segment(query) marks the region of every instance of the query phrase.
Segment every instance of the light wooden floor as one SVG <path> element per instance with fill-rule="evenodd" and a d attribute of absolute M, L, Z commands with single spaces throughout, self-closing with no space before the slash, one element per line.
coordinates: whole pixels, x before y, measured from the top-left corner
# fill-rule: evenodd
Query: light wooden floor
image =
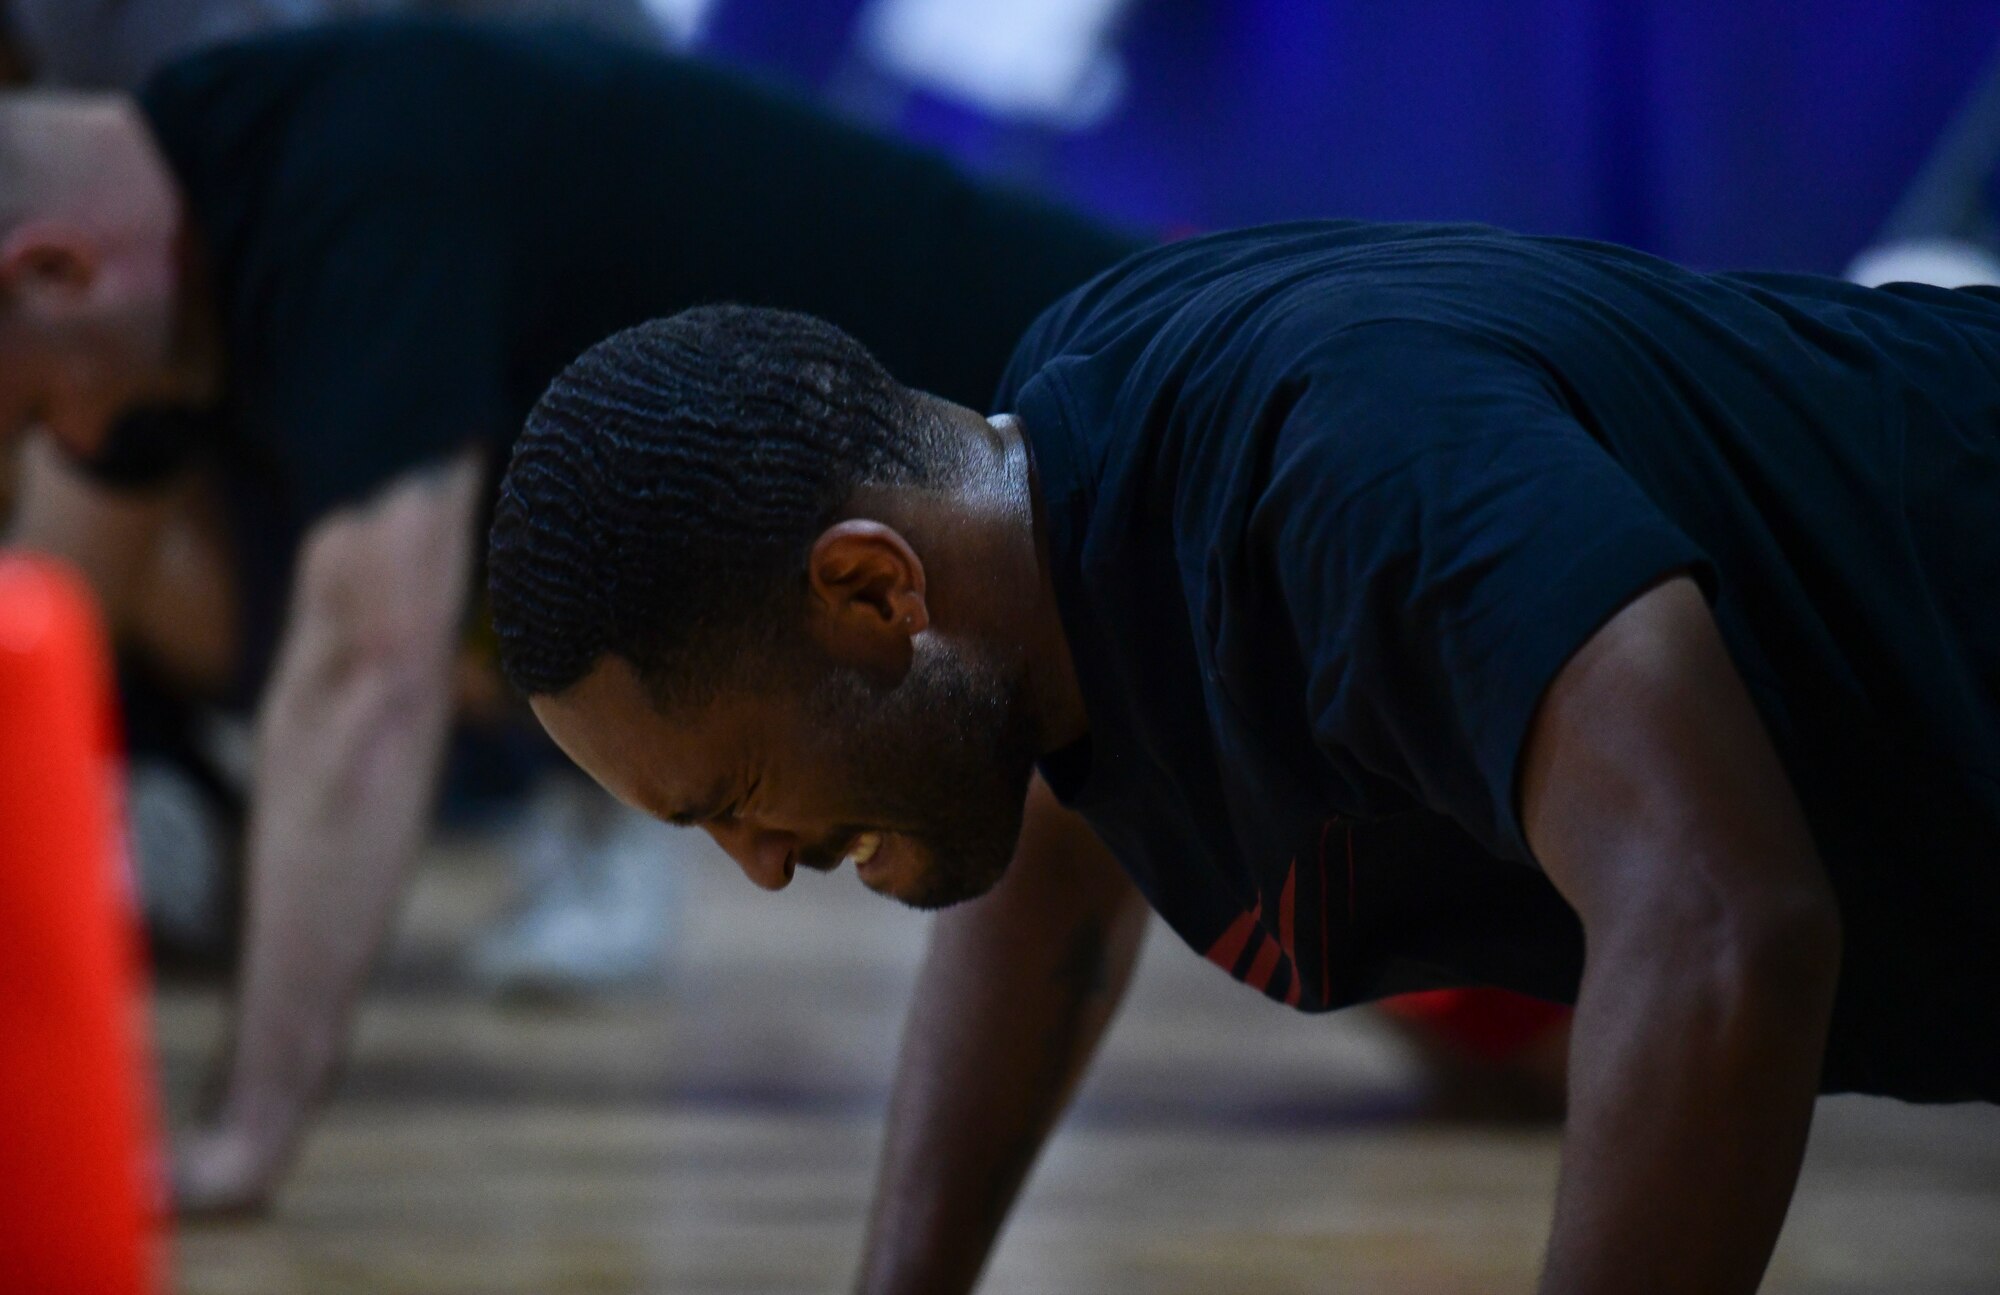
<path fill-rule="evenodd" d="M 178 1289 L 188 1295 L 517 1295 L 843 1291 L 850 1277 L 870 1188 L 880 1111 L 924 920 L 866 894 L 850 875 L 806 876 L 779 898 L 756 892 L 724 862 L 704 856 L 689 865 L 675 977 L 667 993 L 569 1013 L 483 1004 L 452 972 L 455 947 L 501 901 L 502 873 L 484 853 L 460 846 L 427 866 L 390 964 L 364 1011 L 359 1046 L 340 1093 L 271 1220 L 184 1229 L 174 1243 Z M 1373 1295 L 1450 1295 L 1530 1290 L 1556 1166 L 1553 1133 L 1415 1125 L 1408 1064 L 1394 1043 L 1365 1017 L 1300 1018 L 1231 983 L 1160 930 L 1083 1102 L 1037 1172 L 982 1290 L 1024 1293 L 1369 1292 Z M 1986 1295 L 2000 1289 L 2000 1111 L 1841 1099 L 1822 1103 L 1808 1170 L 1767 1290 L 1802 1295 Z M 155 1018 L 170 1108 L 188 1109 L 221 1020 L 217 996 L 184 988 L 163 995 Z"/>

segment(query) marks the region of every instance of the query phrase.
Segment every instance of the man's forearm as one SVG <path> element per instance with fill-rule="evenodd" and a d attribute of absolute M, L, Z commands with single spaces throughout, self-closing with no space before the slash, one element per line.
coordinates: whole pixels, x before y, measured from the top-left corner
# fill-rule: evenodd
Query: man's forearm
<path fill-rule="evenodd" d="M 251 890 L 239 1005 L 222 1124 L 261 1130 L 273 1143 L 290 1144 L 339 1057 L 353 1005 L 383 937 L 427 820 L 449 716 L 448 691 L 441 663 L 352 665 L 304 659 L 277 677 L 261 718 L 248 845 Z"/>
<path fill-rule="evenodd" d="M 1697 1292 L 1732 1295 L 1755 1290 L 1783 1222 L 1802 1156 L 1823 1061 L 1841 956 L 1841 914 L 1798 799 L 1695 583 L 1678 577 L 1651 588 L 1610 619 L 1564 666 L 1542 700 L 1522 756 L 1520 795 L 1525 836 L 1552 880 L 1582 918 L 1587 961 L 1572 1038 L 1570 1115 L 1544 1292 Z"/>
<path fill-rule="evenodd" d="M 1592 951 L 1576 1016 L 1571 1068 L 1572 1086 L 1556 1217 L 1542 1290 L 1547 1295 L 1702 1291 L 1728 1295 L 1756 1290 L 1784 1221 L 1804 1149 L 1818 1086 L 1838 963 L 1838 931 L 1816 912 L 1774 921 L 1742 943 L 1678 949 L 1672 958 L 1621 947 L 1614 936 Z M 1655 932 L 1633 944 L 1654 947 Z"/>
<path fill-rule="evenodd" d="M 241 1210 L 264 1203 L 343 1050 L 350 1013 L 385 933 L 425 829 L 450 713 L 449 666 L 471 566 L 471 540 L 480 478 L 478 460 L 468 457 L 409 475 L 366 503 L 322 521 L 304 548 L 283 644 L 259 713 L 248 844 L 249 908 L 234 1035 L 217 1126 L 183 1145 L 176 1166 L 177 1204 L 186 1211 Z"/>
<path fill-rule="evenodd" d="M 1093 841 L 1052 839 L 1030 826 L 1013 872 L 992 895 L 938 919 L 910 1017 L 891 1108 L 882 1172 L 857 1288 L 868 1295 L 947 1295 L 972 1289 L 1026 1173 L 1085 1069 L 1126 988 L 1145 929 L 1145 905 Z"/>

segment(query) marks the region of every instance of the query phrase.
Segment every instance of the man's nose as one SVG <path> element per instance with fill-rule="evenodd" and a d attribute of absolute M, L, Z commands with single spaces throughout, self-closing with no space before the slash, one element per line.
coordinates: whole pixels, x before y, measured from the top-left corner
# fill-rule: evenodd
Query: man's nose
<path fill-rule="evenodd" d="M 709 833 L 754 884 L 769 891 L 780 891 L 791 882 L 796 866 L 798 841 L 794 834 L 761 829 L 745 825 L 719 825 L 704 825 Z"/>

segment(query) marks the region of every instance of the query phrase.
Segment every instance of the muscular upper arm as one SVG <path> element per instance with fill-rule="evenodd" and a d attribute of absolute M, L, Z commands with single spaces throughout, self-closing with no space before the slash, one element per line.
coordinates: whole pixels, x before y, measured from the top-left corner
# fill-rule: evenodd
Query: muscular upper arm
<path fill-rule="evenodd" d="M 1682 577 L 1664 581 L 1632 601 L 1589 638 L 1558 673 L 1537 708 L 1523 750 L 1519 784 L 1521 822 L 1536 857 L 1594 935 L 1623 925 L 1680 940 L 1693 927 L 1728 936 L 1746 916 L 1834 924 L 1831 892 L 1795 794 L 1696 584 Z"/>

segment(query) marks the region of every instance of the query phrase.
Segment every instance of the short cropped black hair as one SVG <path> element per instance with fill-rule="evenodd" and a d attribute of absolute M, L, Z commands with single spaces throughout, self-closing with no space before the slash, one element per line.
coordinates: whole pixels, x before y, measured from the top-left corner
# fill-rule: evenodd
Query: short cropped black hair
<path fill-rule="evenodd" d="M 611 653 L 631 661 L 663 706 L 699 703 L 760 648 L 777 643 L 803 612 L 806 559 L 813 543 L 861 484 L 933 484 L 946 469 L 944 421 L 933 400 L 898 384 L 857 341 L 826 322 L 799 313 L 725 305 L 699 308 L 625 330 L 592 347 L 553 381 L 528 418 L 502 482 L 490 539 L 488 577 L 502 666 L 512 684 L 528 696 L 561 693 Z"/>

